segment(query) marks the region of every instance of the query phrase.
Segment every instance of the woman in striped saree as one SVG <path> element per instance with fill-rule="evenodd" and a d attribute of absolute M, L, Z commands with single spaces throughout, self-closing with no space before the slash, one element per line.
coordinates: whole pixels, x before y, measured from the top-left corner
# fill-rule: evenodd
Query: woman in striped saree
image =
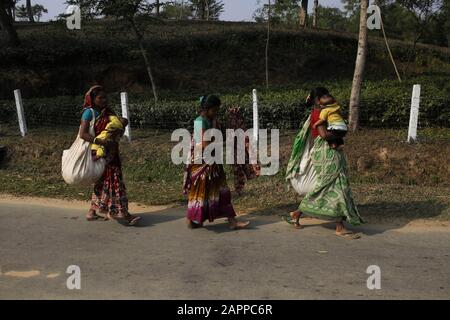
<path fill-rule="evenodd" d="M 186 167 L 184 183 L 184 191 L 188 196 L 189 200 L 188 204 L 187 217 L 188 226 L 191 228 L 201 227 L 206 220 L 212 222 L 218 218 L 227 218 L 231 229 L 241 229 L 248 226 L 250 222 L 243 222 L 237 221 L 235 211 L 231 202 L 231 192 L 227 185 L 225 172 L 222 164 L 212 163 L 206 163 L 203 154 L 204 149 L 212 142 L 205 141 L 204 136 L 205 132 L 209 129 L 221 129 L 216 117 L 221 105 L 220 99 L 215 95 L 201 97 L 200 108 L 200 115 L 194 120 L 194 131 L 190 164 Z M 201 154 L 197 155 L 195 151 L 195 145 L 201 150 Z"/>

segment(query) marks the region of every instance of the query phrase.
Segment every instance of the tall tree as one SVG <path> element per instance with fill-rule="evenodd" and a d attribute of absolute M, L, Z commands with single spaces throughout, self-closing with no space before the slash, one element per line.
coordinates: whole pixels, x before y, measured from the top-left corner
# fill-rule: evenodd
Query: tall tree
<path fill-rule="evenodd" d="M 160 13 L 160 0 L 156 0 L 155 3 L 156 10 L 156 14 L 159 15 Z"/>
<path fill-rule="evenodd" d="M 0 24 L 2 31 L 6 32 L 7 36 L 7 41 L 9 45 L 13 46 L 17 46 L 21 43 L 20 42 L 19 38 L 13 24 L 12 18 L 10 14 L 11 5 L 15 5 L 12 1 L 8 0 L 0 0 Z"/>
<path fill-rule="evenodd" d="M 318 10 L 320 13 L 320 19 L 317 20 L 317 27 L 324 29 L 330 29 L 340 31 L 348 31 L 348 19 L 343 11 L 338 8 L 323 7 L 319 5 Z"/>
<path fill-rule="evenodd" d="M 307 26 L 308 14 L 308 0 L 302 0 L 301 2 L 299 14 L 300 26 L 303 28 Z"/>
<path fill-rule="evenodd" d="M 194 14 L 194 12 L 192 6 L 188 5 L 186 5 L 184 0 L 180 0 L 182 1 L 174 1 L 164 4 L 164 8 L 160 14 L 163 18 L 167 19 L 171 19 L 184 20 L 193 18 Z"/>
<path fill-rule="evenodd" d="M 222 0 L 189 0 L 192 8 L 195 14 L 196 19 L 207 20 L 218 20 L 220 16 L 224 9 L 224 4 Z"/>
<path fill-rule="evenodd" d="M 31 0 L 26 0 L 26 6 L 29 22 L 35 22 L 34 19 L 32 7 L 31 2 Z"/>
<path fill-rule="evenodd" d="M 317 28 L 317 24 L 318 12 L 319 2 L 318 0 L 314 0 L 313 11 L 313 23 L 312 21 L 313 28 Z"/>
<path fill-rule="evenodd" d="M 403 6 L 407 9 L 414 14 L 416 21 L 416 36 L 413 41 L 413 46 L 412 51 L 408 59 L 408 62 L 404 70 L 404 73 L 407 74 L 411 61 L 415 57 L 417 44 L 422 37 L 426 31 L 429 25 L 437 16 L 443 6 L 443 0 L 399 0 L 398 3 Z"/>
<path fill-rule="evenodd" d="M 270 8 L 271 13 L 270 18 L 272 25 L 276 24 L 299 25 L 299 10 L 300 0 L 278 0 L 276 1 L 272 0 Z M 269 7 L 266 0 L 261 0 L 257 2 L 261 6 L 255 11 L 253 16 L 256 21 L 262 23 L 266 23 L 268 17 L 268 13 Z"/>
<path fill-rule="evenodd" d="M 361 91 L 365 67 L 367 54 L 368 37 L 367 18 L 367 12 L 369 0 L 360 0 L 360 21 L 359 34 L 358 47 L 353 80 L 350 100 L 349 113 L 349 127 L 350 131 L 356 131 L 359 125 L 359 108 Z"/>
<path fill-rule="evenodd" d="M 148 53 L 144 45 L 144 32 L 142 27 L 138 22 L 137 17 L 141 15 L 149 16 L 147 15 L 154 10 L 154 3 L 150 4 L 145 0 L 98 0 L 95 9 L 99 15 L 109 16 L 123 19 L 127 22 L 134 33 L 142 56 L 145 64 L 148 76 L 150 81 L 155 102 L 156 103 L 158 102 L 158 98 L 156 86 Z"/>
<path fill-rule="evenodd" d="M 44 6 L 39 4 L 36 4 L 32 6 L 32 12 L 34 19 L 34 20 L 39 22 L 41 18 L 44 13 L 48 13 L 48 11 Z M 16 7 L 17 17 L 18 19 L 24 21 L 29 20 L 27 9 L 24 5 L 23 5 Z"/>
<path fill-rule="evenodd" d="M 271 14 L 271 9 L 272 5 L 271 4 L 271 0 L 268 0 L 268 8 L 267 27 L 267 35 L 266 42 L 265 57 L 266 67 L 265 65 L 266 79 L 266 87 L 268 90 L 269 86 L 269 52 L 270 38 L 270 34 Z"/>

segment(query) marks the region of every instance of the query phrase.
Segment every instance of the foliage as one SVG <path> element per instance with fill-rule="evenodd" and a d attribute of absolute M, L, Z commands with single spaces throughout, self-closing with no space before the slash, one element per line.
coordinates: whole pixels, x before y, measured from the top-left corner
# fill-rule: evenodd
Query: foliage
<path fill-rule="evenodd" d="M 422 83 L 422 95 L 420 111 L 420 127 L 435 126 L 450 127 L 450 85 L 445 77 L 420 77 L 406 83 L 394 84 L 390 81 L 367 81 L 362 92 L 361 111 L 361 124 L 365 127 L 408 127 L 412 83 Z M 309 111 L 304 105 L 304 99 L 312 88 L 321 85 L 326 86 L 341 104 L 346 113 L 351 84 L 349 81 L 331 81 L 327 82 L 310 82 L 291 89 L 282 88 L 269 91 L 259 90 L 261 126 L 269 128 L 294 129 L 304 120 Z M 193 94 L 184 94 L 180 96 L 173 96 L 173 92 L 166 92 L 156 106 L 149 97 L 138 95 L 130 95 L 130 109 L 132 126 L 142 128 L 160 128 L 171 129 L 185 127 L 190 127 L 198 109 L 198 98 Z M 24 100 L 27 121 L 30 127 L 51 126 L 78 126 L 81 110 L 82 96 L 78 97 L 62 97 L 39 99 L 28 99 Z M 224 94 L 220 95 L 224 104 L 223 110 L 230 106 L 239 105 L 242 109 L 249 126 L 252 118 L 252 106 L 251 89 L 241 92 Z M 16 114 L 13 101 L 0 101 L 0 122 L 16 124 Z M 116 111 L 120 112 L 119 94 L 110 94 L 110 104 Z"/>
<path fill-rule="evenodd" d="M 32 13 L 36 21 L 39 22 L 41 18 L 44 13 L 48 13 L 48 11 L 43 5 L 39 4 L 34 4 L 31 8 Z M 21 6 L 17 6 L 16 9 L 16 15 L 19 20 L 26 21 L 29 19 L 27 10 L 26 6 L 22 4 Z"/>
<path fill-rule="evenodd" d="M 183 20 L 192 19 L 194 16 L 194 11 L 192 7 L 192 6 L 184 4 L 185 3 L 181 4 L 180 2 L 170 2 L 164 6 L 164 8 L 160 15 L 162 18 L 169 19 Z"/>
<path fill-rule="evenodd" d="M 208 20 L 218 20 L 220 16 L 224 9 L 224 5 L 223 1 L 219 0 L 189 0 L 190 6 L 193 11 L 195 19 Z"/>
<path fill-rule="evenodd" d="M 299 23 L 299 10 L 300 0 L 281 0 L 273 2 L 270 9 L 271 11 L 271 22 L 275 24 L 298 25 Z M 258 0 L 258 3 L 260 6 L 255 12 L 253 16 L 257 22 L 263 22 L 267 21 L 269 8 L 268 4 L 266 0 Z"/>
<path fill-rule="evenodd" d="M 339 31 L 348 31 L 348 19 L 343 11 L 338 8 L 325 7 L 320 5 L 318 7 L 318 12 L 317 27 L 323 29 L 329 29 Z M 312 25 L 312 21 L 311 23 L 308 25 Z M 311 19 L 313 17 L 308 17 Z"/>

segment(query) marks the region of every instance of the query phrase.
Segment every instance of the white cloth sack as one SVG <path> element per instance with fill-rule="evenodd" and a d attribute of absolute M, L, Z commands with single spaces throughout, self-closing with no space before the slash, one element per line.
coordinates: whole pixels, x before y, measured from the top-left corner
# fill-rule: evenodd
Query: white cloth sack
<path fill-rule="evenodd" d="M 91 143 L 86 141 L 81 138 L 79 132 L 77 138 L 69 149 L 63 151 L 62 160 L 62 175 L 64 180 L 67 184 L 84 185 L 89 185 L 95 183 L 102 175 L 105 169 L 105 159 L 99 159 L 96 161 L 93 160 L 91 152 Z M 91 108 L 92 115 L 93 117 L 91 122 L 89 131 L 92 136 L 95 136 L 94 126 L 95 122 L 95 114 L 93 109 Z"/>
<path fill-rule="evenodd" d="M 296 192 L 300 195 L 305 195 L 310 192 L 312 192 L 315 186 L 316 182 L 316 173 L 313 166 L 311 159 L 314 142 L 311 134 L 308 134 L 306 142 L 305 148 L 301 157 L 300 164 L 300 168 L 298 172 L 290 180 L 292 185 Z"/>

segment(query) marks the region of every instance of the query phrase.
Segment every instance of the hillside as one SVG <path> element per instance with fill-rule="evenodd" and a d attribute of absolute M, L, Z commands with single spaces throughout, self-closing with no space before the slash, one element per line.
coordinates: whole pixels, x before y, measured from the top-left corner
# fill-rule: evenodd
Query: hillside
<path fill-rule="evenodd" d="M 19 48 L 0 47 L 0 99 L 11 99 L 12 89 L 20 88 L 26 97 L 47 97 L 65 95 L 80 95 L 93 81 L 105 84 L 110 91 L 126 90 L 133 93 L 143 93 L 148 91 L 148 79 L 133 36 L 120 21 L 95 21 L 83 25 L 80 31 L 68 31 L 62 21 L 32 26 L 19 26 L 18 31 L 23 43 Z M 149 21 L 145 23 L 145 45 L 151 57 L 157 84 L 160 90 L 174 90 L 186 92 L 205 92 L 209 90 L 223 91 L 238 87 L 248 88 L 263 85 L 265 65 L 264 58 L 266 31 L 265 26 L 257 23 Z M 320 30 L 299 30 L 275 28 L 271 36 L 270 53 L 270 69 L 271 83 L 275 86 L 293 85 L 313 81 L 348 80 L 352 78 L 357 42 L 356 35 Z M 413 76 L 450 76 L 450 49 L 423 45 L 419 45 L 415 60 L 409 69 Z M 367 70 L 367 80 L 396 79 L 383 40 L 371 37 Z M 392 49 L 401 71 L 405 66 L 411 54 L 411 45 L 400 41 L 391 41 Z"/>

